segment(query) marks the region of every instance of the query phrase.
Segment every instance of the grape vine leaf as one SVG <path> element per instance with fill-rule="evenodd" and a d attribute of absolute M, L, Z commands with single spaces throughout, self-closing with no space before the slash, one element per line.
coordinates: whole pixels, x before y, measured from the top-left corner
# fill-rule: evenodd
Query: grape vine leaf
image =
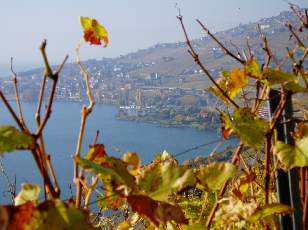
<path fill-rule="evenodd" d="M 99 196 L 98 194 L 97 204 L 99 208 L 102 208 L 102 210 L 106 210 L 111 208 L 111 209 L 115 210 L 119 208 L 123 203 L 125 201 L 125 197 L 122 195 L 117 193 L 117 191 L 114 191 L 114 189 L 110 181 L 108 181 L 105 177 L 104 180 L 104 196 L 100 194 Z"/>
<path fill-rule="evenodd" d="M 308 91 L 303 87 L 296 81 L 291 81 L 289 82 L 288 82 L 284 84 L 284 88 L 294 93 L 298 93 Z"/>
<path fill-rule="evenodd" d="M 15 198 L 14 201 L 15 205 L 21 205 L 29 201 L 31 201 L 35 204 L 39 203 L 38 202 L 39 195 L 40 191 L 40 187 L 37 185 L 33 184 L 23 183 L 21 186 L 21 190 Z"/>
<path fill-rule="evenodd" d="M 154 162 L 142 168 L 140 173 L 137 177 L 137 183 L 141 191 L 145 192 L 147 194 L 152 198 L 156 200 L 163 201 L 167 201 L 169 194 L 176 193 L 186 187 L 194 185 L 196 183 L 196 179 L 192 170 L 191 169 L 187 169 L 182 166 L 178 165 L 173 159 L 169 159 L 171 160 L 159 162 Z"/>
<path fill-rule="evenodd" d="M 238 68 L 235 68 L 231 70 L 230 77 L 228 80 L 227 84 L 227 88 L 229 93 L 230 98 L 232 99 L 241 91 L 243 87 L 247 85 L 248 81 L 248 78 L 244 71 L 243 71 Z"/>
<path fill-rule="evenodd" d="M 230 71 L 224 71 L 220 72 L 221 76 L 216 82 L 223 91 L 232 99 L 241 91 L 243 87 L 247 85 L 248 81 L 248 78 L 244 71 L 238 68 L 235 68 Z M 213 86 L 208 89 L 211 91 L 225 102 L 228 104 L 229 102 L 219 89 L 215 86 Z"/>
<path fill-rule="evenodd" d="M 273 204 L 269 204 L 257 209 L 248 219 L 249 222 L 256 223 L 256 222 L 261 220 L 262 219 L 279 214 L 286 214 L 291 213 L 295 210 L 294 209 L 286 205 L 278 203 L 271 203 Z"/>
<path fill-rule="evenodd" d="M 105 148 L 103 144 L 96 144 L 92 146 L 88 152 L 85 157 L 85 159 L 92 161 L 95 163 L 102 164 L 105 162 L 105 156 L 107 155 L 105 151 Z"/>
<path fill-rule="evenodd" d="M 220 207 L 217 211 L 214 218 L 216 225 L 227 228 L 231 226 L 235 226 L 237 230 L 238 229 L 246 229 L 245 227 L 246 221 L 244 221 L 248 218 L 256 211 L 257 207 L 257 203 L 254 201 L 248 202 L 250 203 L 243 202 L 240 200 L 233 198 L 226 198 L 219 203 L 221 203 Z"/>
<path fill-rule="evenodd" d="M 176 204 L 172 204 L 164 202 L 156 201 L 147 196 L 143 195 L 132 195 L 127 197 L 127 200 L 130 205 L 131 206 L 133 211 L 138 213 L 140 215 L 146 216 L 153 223 L 157 226 L 161 223 L 165 224 L 166 222 L 170 221 L 174 221 L 178 224 L 188 224 L 188 220 L 185 217 L 180 206 Z"/>
<path fill-rule="evenodd" d="M 294 137 L 292 138 L 299 139 L 300 139 L 306 136 L 308 136 L 308 124 L 304 122 L 299 122 L 297 125 L 296 129 L 292 136 Z"/>
<path fill-rule="evenodd" d="M 93 229 L 91 225 L 88 221 L 88 213 L 78 210 L 73 204 L 69 203 L 65 203 L 62 201 L 57 199 L 55 200 L 49 200 L 42 203 L 36 206 L 33 202 L 29 201 L 21 205 L 15 206 L 2 206 L 2 209 L 6 214 L 8 218 L 5 224 L 7 225 L 7 229 L 14 229 L 18 230 L 27 229 L 80 229 L 82 230 Z"/>
<path fill-rule="evenodd" d="M 136 176 L 138 174 L 140 165 L 140 159 L 137 153 L 133 152 L 127 152 L 122 156 L 122 160 L 127 164 L 129 172 L 134 176 Z"/>
<path fill-rule="evenodd" d="M 251 113 L 250 109 L 248 108 L 242 108 L 235 110 L 233 114 L 233 121 L 227 116 L 222 117 L 224 125 L 227 127 L 232 127 L 232 129 L 236 135 L 240 138 L 242 142 L 250 146 L 255 149 L 260 149 L 260 148 L 262 144 L 268 127 L 268 123 L 263 119 L 255 117 L 255 115 Z"/>
<path fill-rule="evenodd" d="M 232 133 L 232 125 L 231 121 L 229 117 L 225 112 L 221 112 L 220 114 L 221 128 L 221 133 L 224 139 L 230 138 L 229 137 Z"/>
<path fill-rule="evenodd" d="M 134 190 L 136 186 L 135 182 L 135 178 L 128 171 L 125 162 L 119 159 L 105 155 L 104 160 L 105 158 L 105 163 L 101 165 L 93 162 L 89 160 L 80 158 L 74 158 L 80 165 L 81 167 L 85 169 L 85 170 L 98 175 L 102 178 L 107 178 L 111 177 L 112 182 L 111 183 L 115 186 L 117 187 L 121 185 L 125 185 L 130 189 Z"/>
<path fill-rule="evenodd" d="M 298 80 L 297 76 L 294 75 L 290 73 L 270 68 L 266 68 L 263 72 L 264 78 L 264 83 L 271 87 L 276 85 L 279 84 L 288 82 L 292 81 L 296 81 Z"/>
<path fill-rule="evenodd" d="M 237 172 L 238 168 L 234 165 L 230 163 L 226 162 L 222 163 L 216 162 L 214 162 L 210 164 L 205 166 L 201 166 L 199 170 L 197 171 L 196 175 L 198 179 L 198 183 L 202 185 L 205 189 L 214 190 L 220 190 L 224 183 L 234 176 Z"/>
<path fill-rule="evenodd" d="M 205 228 L 204 224 L 198 223 L 194 223 L 194 224 L 187 226 L 184 227 L 184 230 L 204 230 Z"/>
<path fill-rule="evenodd" d="M 27 225 L 33 229 L 83 229 L 81 230 L 93 229 L 91 225 L 88 221 L 88 214 L 76 208 L 73 203 L 65 203 L 58 199 L 54 200 L 50 200 L 45 202 L 41 204 L 37 207 L 36 211 L 32 217 L 31 222 Z"/>
<path fill-rule="evenodd" d="M 104 26 L 101 25 L 96 19 L 92 19 L 87 17 L 82 17 L 81 15 L 80 20 L 80 21 L 84 31 L 84 40 L 92 45 L 101 45 L 101 40 L 105 41 L 104 42 L 104 47 L 106 47 L 107 46 L 109 41 L 108 39 L 108 35 L 107 31 Z"/>
<path fill-rule="evenodd" d="M 130 230 L 132 226 L 131 225 L 128 221 L 124 221 L 122 222 L 118 225 L 117 230 Z"/>
<path fill-rule="evenodd" d="M 308 136 L 301 139 L 295 141 L 295 145 L 293 146 L 283 143 L 285 142 L 278 141 L 275 143 L 273 151 L 275 155 L 276 154 L 279 161 L 286 170 L 293 169 L 291 168 L 298 167 L 303 167 L 308 166 Z"/>
<path fill-rule="evenodd" d="M 33 139 L 31 136 L 24 133 L 16 129 L 15 127 L 6 125 L 0 125 L 0 155 L 5 152 L 9 152 L 13 151 L 17 149 L 29 149 L 33 143 Z"/>
<path fill-rule="evenodd" d="M 244 69 L 246 74 L 253 78 L 260 79 L 260 80 L 263 79 L 263 76 L 260 70 L 260 67 L 258 62 L 254 59 L 250 60 L 245 64 L 245 65 Z"/>

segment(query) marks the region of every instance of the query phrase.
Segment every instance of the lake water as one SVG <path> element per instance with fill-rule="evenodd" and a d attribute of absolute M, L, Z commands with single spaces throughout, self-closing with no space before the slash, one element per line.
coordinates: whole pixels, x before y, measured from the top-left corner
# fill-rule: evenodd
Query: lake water
<path fill-rule="evenodd" d="M 196 146 L 219 139 L 219 137 L 216 131 L 201 131 L 189 128 L 166 128 L 158 125 L 139 122 L 125 121 L 117 120 L 115 116 L 117 112 L 117 107 L 106 105 L 96 105 L 93 112 L 88 119 L 82 154 L 86 153 L 89 145 L 92 144 L 96 134 L 96 129 L 100 131 L 98 143 L 104 143 L 108 154 L 120 157 L 124 151 L 134 151 L 140 154 L 143 163 L 151 161 L 154 155 L 162 152 L 166 150 L 172 154 L 176 154 Z M 65 198 L 69 196 L 69 186 L 72 182 L 73 166 L 71 155 L 74 153 L 78 135 L 80 122 L 80 112 L 82 104 L 76 103 L 55 103 L 51 117 L 47 124 L 44 134 L 46 147 L 47 152 L 51 154 L 52 160 L 59 182 L 62 187 L 62 197 Z M 13 181 L 16 174 L 17 191 L 19 191 L 21 182 L 42 183 L 30 152 L 26 151 L 16 151 L 18 152 L 4 154 L 1 160 L 10 179 Z M 24 114 L 29 127 L 33 130 L 35 129 L 34 115 L 36 110 L 36 104 L 32 103 L 23 103 Z M 177 158 L 181 162 L 199 155 L 206 156 L 214 148 L 214 144 L 186 153 Z M 7 185 L 5 178 L 0 171 L 0 203 L 8 202 L 8 196 L 5 192 Z M 15 125 L 1 101 L 0 104 L 0 124 L 11 124 Z"/>

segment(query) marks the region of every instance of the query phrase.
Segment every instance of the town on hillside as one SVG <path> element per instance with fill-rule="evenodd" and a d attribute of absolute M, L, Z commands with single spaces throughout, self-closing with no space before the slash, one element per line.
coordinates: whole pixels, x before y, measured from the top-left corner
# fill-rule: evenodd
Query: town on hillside
<path fill-rule="evenodd" d="M 186 43 L 182 42 L 176 43 L 169 43 L 157 44 L 149 48 L 115 58 L 103 58 L 99 60 L 89 60 L 82 62 L 89 74 L 94 96 L 97 103 L 113 104 L 119 106 L 118 119 L 125 119 L 158 123 L 166 126 L 191 127 L 202 129 L 215 128 L 219 120 L 219 113 L 224 107 L 207 89 L 211 85 L 207 78 L 193 61 L 187 51 Z M 297 20 L 291 12 L 286 11 L 274 17 L 261 19 L 257 22 L 246 24 L 241 24 L 237 27 L 228 30 L 215 33 L 216 37 L 222 40 L 225 46 L 235 52 L 247 52 L 246 43 L 250 46 L 254 56 L 260 63 L 264 62 L 264 53 L 262 49 L 262 42 L 257 28 L 259 24 L 262 32 L 266 35 L 273 50 L 278 51 L 274 54 L 277 61 L 283 59 L 285 52 L 285 48 L 293 42 L 289 37 L 289 32 L 285 24 L 289 22 L 296 25 Z M 87 99 L 85 87 L 78 67 L 74 62 L 66 65 L 61 74 L 56 92 L 56 101 L 70 101 L 79 102 Z M 237 63 L 225 55 L 220 47 L 207 36 L 192 41 L 192 45 L 197 50 L 209 71 L 217 79 L 222 69 L 228 70 Z M 43 69 L 39 68 L 17 74 L 22 101 L 37 101 Z M 14 92 L 11 77 L 0 78 L 0 89 L 9 97 L 13 98 Z M 203 32 L 200 28 L 200 37 Z"/>

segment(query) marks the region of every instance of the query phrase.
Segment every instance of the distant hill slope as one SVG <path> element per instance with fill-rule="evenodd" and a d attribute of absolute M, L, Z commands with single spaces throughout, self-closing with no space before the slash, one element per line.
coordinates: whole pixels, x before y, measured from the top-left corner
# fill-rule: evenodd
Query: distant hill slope
<path fill-rule="evenodd" d="M 187 52 L 187 47 L 185 42 L 179 42 L 175 43 L 167 43 L 157 44 L 149 48 L 144 49 L 115 58 L 104 58 L 100 60 L 90 60 L 83 62 L 93 77 L 92 81 L 99 81 L 102 79 L 127 79 L 146 79 L 152 74 L 157 74 L 163 80 L 161 84 L 168 87 L 197 88 L 204 88 L 208 85 L 208 81 L 199 70 L 199 67 L 195 65 L 191 57 Z M 281 59 L 286 53 L 286 47 L 294 47 L 294 41 L 290 38 L 288 28 L 284 25 L 289 22 L 293 24 L 298 24 L 296 17 L 289 11 L 285 11 L 276 16 L 262 19 L 257 22 L 240 25 L 231 29 L 215 33 L 213 34 L 218 38 L 231 50 L 236 53 L 236 48 L 232 45 L 230 41 L 238 47 L 241 52 L 247 51 L 247 39 L 257 59 L 262 63 L 264 56 L 261 39 L 257 30 L 257 25 L 260 24 L 262 31 L 267 37 L 270 45 L 277 59 Z M 226 56 L 216 43 L 212 39 L 208 37 L 204 31 L 200 27 L 200 35 L 205 34 L 201 38 L 193 40 L 192 43 L 200 55 L 202 61 L 215 77 L 221 69 L 228 69 L 237 64 L 230 57 Z M 79 73 L 78 67 L 74 64 L 67 64 L 62 73 L 65 77 L 63 77 L 60 83 L 65 85 L 67 81 L 77 80 Z M 30 76 L 32 80 L 42 75 L 42 69 L 37 69 L 21 73 L 22 76 Z M 120 80 L 126 84 L 128 81 Z"/>
<path fill-rule="evenodd" d="M 231 45 L 230 41 L 241 49 L 247 50 L 246 42 L 248 37 L 249 43 L 254 51 L 256 57 L 261 60 L 263 59 L 262 43 L 257 30 L 257 24 L 260 24 L 262 31 L 268 38 L 270 45 L 275 52 L 276 57 L 280 59 L 285 55 L 285 47 L 292 47 L 294 43 L 289 37 L 289 32 L 285 24 L 289 22 L 298 24 L 296 19 L 291 12 L 287 11 L 274 17 L 261 19 L 260 21 L 243 25 L 225 31 L 214 33 L 224 44 L 236 53 L 235 48 Z M 182 42 L 178 43 L 172 43 L 158 44 L 146 49 L 135 52 L 113 60 L 119 65 L 126 63 L 132 65 L 138 65 L 141 67 L 129 72 L 134 76 L 141 76 L 155 72 L 165 75 L 181 75 L 192 74 L 198 67 L 195 66 L 191 57 L 187 52 L 187 48 L 185 43 Z M 193 45 L 199 53 L 203 61 L 208 68 L 213 71 L 223 68 L 228 68 L 235 64 L 230 58 L 225 56 L 217 44 L 206 36 L 192 41 Z M 204 33 L 200 27 L 200 34 Z"/>

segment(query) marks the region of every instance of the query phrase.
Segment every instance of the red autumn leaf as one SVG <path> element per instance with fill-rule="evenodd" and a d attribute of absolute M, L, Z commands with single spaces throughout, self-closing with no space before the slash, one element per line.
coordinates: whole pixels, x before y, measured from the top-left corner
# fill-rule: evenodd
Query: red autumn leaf
<path fill-rule="evenodd" d="M 29 201 L 22 205 L 16 206 L 3 206 L 3 212 L 7 212 L 6 213 L 9 218 L 8 221 L 8 225 L 7 229 L 12 230 L 24 230 L 26 225 L 28 225 L 31 221 L 33 215 L 36 210 L 36 208 L 33 202 Z"/>
<path fill-rule="evenodd" d="M 104 42 L 104 46 L 105 48 L 108 44 L 108 35 L 107 31 L 104 26 L 101 25 L 96 19 L 92 19 L 87 17 L 80 17 L 80 21 L 84 31 L 84 36 L 83 36 L 86 42 L 88 42 L 92 45 L 101 45 L 101 40 L 105 41 Z"/>
<path fill-rule="evenodd" d="M 92 161 L 93 162 L 100 164 L 105 163 L 106 159 L 105 158 L 106 154 L 107 156 L 104 145 L 102 144 L 96 144 L 92 146 L 91 147 L 87 154 L 85 158 Z"/>
<path fill-rule="evenodd" d="M 131 206 L 133 211 L 139 213 L 137 214 L 143 215 L 147 217 L 158 227 L 160 223 L 165 223 L 172 220 L 179 224 L 188 224 L 188 220 L 185 217 L 180 206 L 176 204 L 171 204 L 164 202 L 156 201 L 147 196 L 141 195 L 132 195 L 127 197 L 127 201 Z"/>

